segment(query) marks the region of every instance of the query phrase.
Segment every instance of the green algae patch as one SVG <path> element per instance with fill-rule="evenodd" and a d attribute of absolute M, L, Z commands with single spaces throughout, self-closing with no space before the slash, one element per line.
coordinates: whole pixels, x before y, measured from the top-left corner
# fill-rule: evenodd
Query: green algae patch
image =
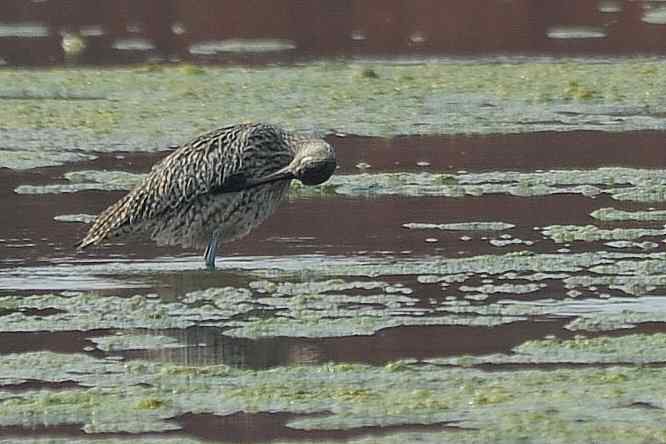
<path fill-rule="evenodd" d="M 666 221 L 666 211 L 662 210 L 642 211 L 625 211 L 612 208 L 602 208 L 592 212 L 590 215 L 594 218 L 603 221 Z"/>
<path fill-rule="evenodd" d="M 527 283 L 529 284 L 504 284 L 500 285 L 486 284 L 479 286 L 470 286 L 462 285 L 458 288 L 464 292 L 476 292 L 486 294 L 504 293 L 515 294 L 523 294 L 532 293 L 546 287 L 546 284 Z"/>
<path fill-rule="evenodd" d="M 659 244 L 655 242 L 648 241 L 640 242 L 629 241 L 617 240 L 619 241 L 614 241 L 603 243 L 606 245 L 613 248 L 620 248 L 618 249 L 627 248 L 631 249 L 638 248 L 644 250 L 653 250 L 658 248 Z"/>
<path fill-rule="evenodd" d="M 495 239 L 491 239 L 487 242 L 491 245 L 495 247 L 505 247 L 510 246 L 521 245 L 532 246 L 534 243 L 534 241 L 526 240 L 515 238 L 507 237 L 509 238 Z"/>
<path fill-rule="evenodd" d="M 46 438 L 38 438 L 34 436 L 27 438 L 15 436 L 7 440 L 0 439 L 0 444 L 20 444 L 24 443 L 29 444 L 127 444 L 127 438 L 101 438 L 98 436 L 92 436 L 89 438 L 77 438 L 73 437 L 61 438 L 52 437 Z M 199 444 L 209 442 L 182 436 L 175 438 L 171 438 L 164 436 L 154 437 L 132 436 L 132 444 Z"/>
<path fill-rule="evenodd" d="M 591 311 L 583 316 L 578 317 L 567 324 L 565 328 L 574 331 L 613 331 L 634 328 L 644 323 L 659 323 L 666 324 L 666 305 L 663 297 L 657 296 L 644 296 L 638 299 L 632 300 L 624 299 L 612 300 L 605 310 L 601 310 Z"/>
<path fill-rule="evenodd" d="M 480 173 L 462 173 L 455 175 L 455 183 L 442 183 L 441 174 L 424 172 L 418 173 L 365 173 L 349 175 L 334 175 L 324 184 L 311 187 L 305 186 L 293 180 L 290 192 L 291 196 L 305 198 L 339 195 L 357 198 L 377 196 L 434 197 L 460 198 L 502 194 L 519 197 L 531 197 L 574 194 L 590 197 L 608 195 L 617 200 L 654 201 L 666 201 L 666 171 L 628 168 L 599 168 L 590 170 L 554 170 L 530 173 L 522 172 L 500 171 Z M 131 189 L 142 180 L 145 175 L 118 171 L 103 171 L 85 170 L 65 173 L 66 183 L 43 185 L 21 185 L 14 190 L 18 193 L 35 194 L 72 192 L 88 190 L 118 191 Z M 404 227 L 410 229 L 432 229 L 464 231 L 501 231 L 515 228 L 513 224 L 499 221 L 495 222 L 472 221 L 461 223 L 438 224 L 426 223 L 405 223 Z M 603 209 L 593 215 L 600 217 L 619 217 L 618 210 Z M 649 212 L 655 217 L 660 217 L 658 212 Z"/>
<path fill-rule="evenodd" d="M 602 229 L 592 225 L 581 226 L 565 225 L 553 225 L 544 227 L 542 232 L 545 237 L 551 239 L 556 243 L 568 243 L 578 241 L 593 242 L 603 240 L 633 240 L 648 236 L 655 237 L 666 235 L 666 229 L 630 228 Z M 618 244 L 624 248 L 624 244 Z"/>
<path fill-rule="evenodd" d="M 536 341 L 529 341 L 515 348 L 514 352 L 519 355 L 529 355 L 537 362 L 572 362 L 605 363 L 609 362 L 622 363 L 635 363 L 640 364 L 658 362 L 666 362 L 666 334 L 655 333 L 657 334 L 638 334 L 615 337 L 600 337 L 590 338 L 578 336 L 570 340 L 549 339 Z"/>
<path fill-rule="evenodd" d="M 501 231 L 511 229 L 515 227 L 515 225 L 503 222 L 467 222 L 463 223 L 436 224 L 426 223 L 408 223 L 401 225 L 405 228 L 410 229 L 434 229 L 460 231 Z"/>
<path fill-rule="evenodd" d="M 630 427 L 623 429 L 616 428 L 599 430 L 596 425 L 579 424 L 573 425 L 554 419 L 547 429 L 532 430 L 530 426 L 530 415 L 511 415 L 504 427 L 491 430 L 468 431 L 463 429 L 452 429 L 441 431 L 417 432 L 419 431 L 400 432 L 379 437 L 371 436 L 345 441 L 354 444 L 394 444 L 413 443 L 436 444 L 474 444 L 483 443 L 514 444 L 518 442 L 553 444 L 566 444 L 571 443 L 573 438 L 578 443 L 593 444 L 601 442 L 612 444 L 631 443 L 642 444 L 648 442 L 663 443 L 663 434 L 653 428 L 635 433 Z M 533 416 L 542 420 L 548 418 L 548 412 L 537 412 Z M 555 431 L 557 425 L 561 427 Z"/>
<path fill-rule="evenodd" d="M 89 223 L 93 223 L 97 216 L 88 214 L 69 214 L 67 215 L 60 215 L 54 216 L 54 220 L 61 222 Z"/>
<path fill-rule="evenodd" d="M 77 356 L 77 361 L 72 362 L 69 355 L 34 353 L 14 354 L 12 360 L 3 360 L 1 378 L 2 385 L 12 384 L 12 379 L 39 380 L 53 382 L 63 382 L 69 380 L 72 374 L 88 375 L 85 377 L 81 376 L 76 379 L 84 386 L 99 386 L 105 381 L 112 384 L 119 382 L 113 378 L 119 373 L 116 364 L 83 355 Z M 53 368 L 63 368 L 66 367 L 68 371 L 54 372 Z M 46 356 L 50 356 L 51 360 L 45 365 Z M 99 380 L 105 373 L 107 377 Z"/>
<path fill-rule="evenodd" d="M 188 346 L 178 342 L 175 338 L 157 335 L 135 335 L 120 333 L 122 334 L 89 338 L 96 344 L 98 349 L 108 352 L 131 350 L 155 349 L 178 348 Z"/>
<path fill-rule="evenodd" d="M 263 263 L 258 259 L 227 264 L 239 267 L 238 274 L 258 276 L 245 286 L 212 288 L 190 292 L 175 300 L 165 300 L 153 294 L 137 294 L 131 297 L 104 296 L 83 292 L 0 297 L 0 306 L 12 306 L 13 310 L 0 316 L 4 331 L 41 331 L 92 330 L 102 328 L 135 328 L 154 329 L 185 328 L 197 325 L 223 327 L 228 335 L 251 337 L 276 336 L 304 336 L 311 337 L 361 335 L 372 334 L 384 328 L 406 325 L 497 325 L 523 319 L 530 315 L 556 312 L 559 307 L 536 304 L 496 303 L 489 305 L 470 304 L 465 301 L 443 298 L 448 288 L 457 287 L 478 294 L 502 293 L 509 297 L 535 291 L 542 287 L 541 279 L 549 279 L 558 272 L 564 276 L 605 264 L 613 259 L 626 258 L 623 254 L 591 253 L 571 255 L 511 253 L 463 258 L 435 257 L 397 260 L 377 258 L 290 258 Z M 63 277 L 75 275 L 89 285 L 99 286 L 120 274 L 125 282 L 138 282 L 153 271 L 148 264 L 135 262 L 109 264 L 48 266 L 44 269 L 24 267 L 10 272 L 13 283 L 24 273 L 31 279 L 37 276 L 46 281 L 63 281 Z M 419 304 L 409 285 L 389 284 L 376 278 L 381 276 L 413 276 L 417 282 L 438 284 L 445 292 L 435 289 L 436 298 L 428 305 Z M 480 272 L 493 276 L 484 286 L 466 286 L 465 281 Z M 56 312 L 44 318 L 34 311 L 54 308 Z M 181 274 L 186 262 L 174 262 L 173 271 Z M 535 281 L 526 285 L 525 278 Z M 162 273 L 168 272 L 158 264 Z"/>
<path fill-rule="evenodd" d="M 21 185 L 16 188 L 15 192 L 21 194 L 43 194 L 66 193 L 90 190 L 115 191 L 128 190 L 137 185 L 145 176 L 144 174 L 137 174 L 120 171 L 102 171 L 87 170 L 83 171 L 74 171 L 65 173 L 64 177 L 69 183 L 36 186 L 32 185 Z"/>
<path fill-rule="evenodd" d="M 51 150 L 18 150 L 0 149 L 0 168 L 9 168 L 15 170 L 21 170 L 62 165 L 66 163 L 80 162 L 86 160 L 94 160 L 97 156 L 76 152 L 67 152 Z"/>
<path fill-rule="evenodd" d="M 528 341 L 512 349 L 511 354 L 495 354 L 479 356 L 466 356 L 427 360 L 434 364 L 444 364 L 468 367 L 484 364 L 504 365 L 509 364 L 566 364 L 570 363 L 579 364 L 633 364 L 642 365 L 666 362 L 666 335 L 659 333 L 654 334 L 631 334 L 623 336 L 603 337 L 589 337 L 578 335 L 571 339 L 564 340 L 553 338 Z M 624 381 L 623 377 L 612 374 L 605 375 L 606 382 L 613 382 Z"/>
<path fill-rule="evenodd" d="M 550 27 L 547 32 L 547 37 L 553 39 L 591 39 L 604 38 L 607 36 L 607 32 L 602 27 L 586 26 L 573 26 L 569 25 L 567 26 L 560 26 Z M 571 88 L 580 88 L 578 82 L 572 81 L 569 86 Z"/>
<path fill-rule="evenodd" d="M 565 60 L 555 62 L 529 58 L 505 63 L 470 63 L 432 62 L 415 65 L 402 64 L 329 62 L 287 66 L 194 68 L 187 65 L 181 67 L 96 69 L 84 68 L 55 69 L 40 71 L 7 68 L 0 72 L 0 118 L 4 147 L 24 147 L 23 143 L 55 134 L 52 145 L 65 150 L 75 147 L 96 151 L 125 150 L 156 150 L 168 144 L 182 142 L 201 132 L 221 125 L 246 121 L 270 121 L 294 129 L 318 128 L 356 134 L 386 136 L 401 134 L 453 134 L 461 132 L 483 134 L 582 129 L 617 131 L 662 128 L 661 115 L 666 109 L 666 101 L 661 93 L 666 85 L 666 70 L 659 60 L 644 58 L 605 61 Z M 70 134 L 75 134 L 75 145 L 66 144 Z M 394 103 L 401 103 L 400 112 L 395 111 Z M 214 45 L 199 49 L 216 50 Z"/>
<path fill-rule="evenodd" d="M 0 444 L 92 444 L 127 444 L 127 438 L 101 438 L 97 436 L 92 436 L 89 438 L 77 438 L 73 437 L 61 438 L 52 437 L 46 438 L 38 438 L 33 436 L 28 438 L 14 437 L 7 440 L 0 439 Z M 134 444 L 200 444 L 209 441 L 202 441 L 182 436 L 177 438 L 165 437 L 144 437 L 140 436 L 132 436 L 131 441 Z"/>
<path fill-rule="evenodd" d="M 448 197 L 452 198 L 475 197 L 493 194 L 501 194 L 519 197 L 531 197 L 574 194 L 589 197 L 608 195 L 617 200 L 632 200 L 641 202 L 666 201 L 666 171 L 645 169 L 605 167 L 589 170 L 553 170 L 533 172 L 498 171 L 479 173 L 461 173 L 453 175 L 426 172 L 414 173 L 409 172 L 393 173 L 366 173 L 350 175 L 334 175 L 324 186 L 340 195 L 352 197 L 387 196 L 430 197 Z M 439 224 L 408 224 L 407 228 L 440 228 Z M 606 210 L 596 214 L 611 214 Z M 473 225 L 466 229 L 474 229 Z"/>
<path fill-rule="evenodd" d="M 373 334 L 384 328 L 411 325 L 461 325 L 494 326 L 538 316 L 570 316 L 592 318 L 600 313 L 616 315 L 624 310 L 633 314 L 651 312 L 651 320 L 660 321 L 663 311 L 658 298 L 646 296 L 666 287 L 666 253 L 645 253 L 601 252 L 538 254 L 526 252 L 451 258 L 439 256 L 412 258 L 327 257 L 321 256 L 274 258 L 226 259 L 224 281 L 240 279 L 243 284 L 187 292 L 173 299 L 149 293 L 123 297 L 78 291 L 49 294 L 0 296 L 0 307 L 12 308 L 0 314 L 4 331 L 53 331 L 109 329 L 146 329 L 161 330 L 202 326 L 223 328 L 226 335 L 252 338 L 276 336 L 299 337 L 332 337 Z M 121 276 L 126 288 L 147 286 L 157 271 L 167 278 L 201 266 L 197 259 L 151 262 L 132 261 L 95 264 L 64 264 L 42 267 L 20 267 L 0 276 L 8 286 L 38 277 L 44 282 L 65 282 L 73 276 L 78 277 L 72 288 L 117 286 Z M 128 334 L 94 339 L 104 348 L 160 348 L 181 346 L 157 331 L 148 336 Z M 382 276 L 400 277 L 405 283 L 392 283 L 382 280 Z M 609 292 L 622 293 L 633 298 L 600 297 Z M 41 310 L 53 310 L 48 316 L 40 316 Z M 428 291 L 428 299 L 416 295 Z M 478 303 L 490 298 L 492 303 Z"/>
<path fill-rule="evenodd" d="M 150 409 L 148 410 L 157 409 L 163 407 L 166 403 L 162 399 L 149 398 L 140 400 L 135 404 L 135 408 L 140 410 L 145 409 Z"/>
<path fill-rule="evenodd" d="M 102 328 L 133 328 L 156 329 L 185 328 L 198 325 L 229 328 L 227 334 L 234 336 L 258 337 L 267 336 L 304 336 L 311 337 L 371 334 L 383 328 L 401 325 L 440 324 L 448 321 L 442 316 L 428 317 L 426 309 L 413 309 L 416 299 L 409 296 L 411 288 L 374 281 L 344 281 L 334 280 L 297 283 L 275 283 L 268 281 L 255 281 L 249 284 L 251 289 L 227 287 L 190 292 L 177 302 L 165 302 L 151 295 L 137 295 L 127 298 L 109 296 L 103 297 L 90 293 L 74 293 L 20 297 L 2 297 L 2 304 L 18 303 L 19 308 L 51 308 L 59 311 L 48 318 L 18 310 L 2 317 L 5 331 L 33 331 L 92 330 Z M 100 349 L 108 351 L 134 349 L 163 349 L 183 346 L 172 338 L 155 335 L 134 335 L 130 334 L 92 338 Z M 371 295 L 364 292 L 375 290 Z"/>
<path fill-rule="evenodd" d="M 76 382 L 93 381 L 89 390 L 74 390 L 57 394 L 32 391 L 13 393 L 0 391 L 0 423 L 4 425 L 82 424 L 92 439 L 99 432 L 175 430 L 178 426 L 169 419 L 188 412 L 226 415 L 239 412 L 278 412 L 298 414 L 317 414 L 290 420 L 288 427 L 305 430 L 351 430 L 361 427 L 420 424 L 449 424 L 463 428 L 451 437 L 469 442 L 493 436 L 500 442 L 514 442 L 519 436 L 532 441 L 547 436 L 550 442 L 562 442 L 577 433 L 601 442 L 617 442 L 628 437 L 623 431 L 633 429 L 632 438 L 663 437 L 663 412 L 666 402 L 660 393 L 666 369 L 635 366 L 544 370 L 484 371 L 423 363 L 401 363 L 399 371 L 388 366 L 375 367 L 355 364 L 327 364 L 285 367 L 263 370 L 232 370 L 219 375 L 200 366 L 201 372 L 181 372 L 172 364 L 140 361 L 124 363 L 85 359 L 94 369 L 88 370 L 77 363 L 81 356 L 42 352 L 26 354 L 44 370 L 43 379 L 68 377 Z M 23 355 L 9 355 L 0 364 L 0 373 L 13 372 L 15 359 Z M 118 376 L 114 384 L 95 375 L 101 365 Z M 525 346 L 541 350 L 554 346 L 537 342 Z M 446 435 L 441 431 L 421 434 L 427 439 Z M 608 345 L 590 342 L 589 346 L 605 351 Z M 650 405 L 656 408 L 637 410 L 637 405 Z"/>
<path fill-rule="evenodd" d="M 259 53 L 276 52 L 290 50 L 296 47 L 294 42 L 288 40 L 276 39 L 230 39 L 215 41 L 207 41 L 195 44 L 190 47 L 191 54 L 206 55 L 221 53 Z"/>
<path fill-rule="evenodd" d="M 61 356 L 49 353 L 34 353 L 9 357 L 13 362 L 3 366 L 3 372 L 14 373 L 27 370 L 16 366 L 28 360 L 38 365 L 34 372 L 41 372 L 42 377 L 34 379 L 46 381 L 75 380 L 91 388 L 55 392 L 45 391 L 30 391 L 21 396 L 13 397 L 10 392 L 0 392 L 0 425 L 25 425 L 25 417 L 30 416 L 35 420 L 34 424 L 84 424 L 84 431 L 89 433 L 106 432 L 121 432 L 136 433 L 165 431 L 178 429 L 178 426 L 167 421 L 173 412 L 166 408 L 151 409 L 149 413 L 140 417 L 136 416 L 134 407 L 155 390 L 141 386 L 134 386 L 136 393 L 132 393 L 127 384 L 136 384 L 145 383 L 145 378 L 136 375 L 130 379 L 128 375 L 128 368 L 123 364 L 112 363 L 77 355 Z M 72 359 L 80 361 L 73 363 Z"/>

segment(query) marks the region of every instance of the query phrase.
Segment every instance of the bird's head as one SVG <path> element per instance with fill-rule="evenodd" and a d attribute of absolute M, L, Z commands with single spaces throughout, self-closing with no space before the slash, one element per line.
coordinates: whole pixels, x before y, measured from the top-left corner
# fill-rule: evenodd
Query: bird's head
<path fill-rule="evenodd" d="M 295 143 L 295 155 L 289 167 L 295 178 L 299 180 L 305 185 L 318 185 L 329 179 L 335 171 L 337 165 L 333 147 L 325 141 L 320 139 L 305 139 Z"/>
<path fill-rule="evenodd" d="M 318 185 L 329 179 L 335 171 L 337 165 L 333 147 L 323 140 L 310 138 L 295 138 L 290 141 L 290 147 L 293 157 L 290 163 L 281 169 L 262 177 L 249 178 L 242 174 L 233 175 L 225 180 L 224 192 L 237 192 L 264 184 L 297 179 L 309 186 Z"/>

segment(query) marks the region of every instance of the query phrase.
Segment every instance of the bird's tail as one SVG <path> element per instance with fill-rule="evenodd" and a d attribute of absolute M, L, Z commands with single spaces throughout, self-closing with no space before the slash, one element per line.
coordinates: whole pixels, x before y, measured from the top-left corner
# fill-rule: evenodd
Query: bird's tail
<path fill-rule="evenodd" d="M 109 207 L 97 217 L 95 221 L 84 238 L 74 245 L 77 250 L 82 250 L 88 246 L 100 243 L 104 240 L 116 235 L 123 231 L 123 227 L 129 225 L 128 203 L 130 195 L 127 195 Z"/>

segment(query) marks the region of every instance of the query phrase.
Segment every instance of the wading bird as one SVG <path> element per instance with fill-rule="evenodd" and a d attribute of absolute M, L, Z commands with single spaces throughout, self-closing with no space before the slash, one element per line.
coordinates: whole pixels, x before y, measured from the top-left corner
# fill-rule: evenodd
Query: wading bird
<path fill-rule="evenodd" d="M 323 140 L 294 134 L 272 125 L 257 123 L 230 126 L 207 133 L 178 148 L 156 165 L 139 185 L 99 215 L 87 234 L 77 245 L 79 249 L 122 235 L 139 232 L 148 233 L 158 244 L 200 248 L 206 247 L 204 257 L 207 268 L 214 269 L 218 243 L 240 239 L 268 218 L 287 194 L 291 180 L 296 178 L 306 185 L 318 185 L 329 179 L 336 167 L 335 153 L 332 147 Z"/>

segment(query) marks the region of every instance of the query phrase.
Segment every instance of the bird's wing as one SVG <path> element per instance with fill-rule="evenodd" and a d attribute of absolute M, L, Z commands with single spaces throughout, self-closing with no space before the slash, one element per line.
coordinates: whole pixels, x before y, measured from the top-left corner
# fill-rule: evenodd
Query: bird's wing
<path fill-rule="evenodd" d="M 203 135 L 175 151 L 158 164 L 138 189 L 136 201 L 141 206 L 135 212 L 149 218 L 159 215 L 164 211 L 186 203 L 203 194 L 235 193 L 264 182 L 264 178 L 271 177 L 273 173 L 287 166 L 293 158 L 293 154 L 284 140 L 284 133 L 279 129 L 265 124 L 231 126 Z"/>
<path fill-rule="evenodd" d="M 79 248 L 98 242 L 124 229 L 131 232 L 131 227 L 154 218 L 165 217 L 172 211 L 204 194 L 239 192 L 255 183 L 262 178 L 288 165 L 293 157 L 280 129 L 265 125 L 251 125 L 247 124 L 227 127 L 205 134 L 178 148 L 156 165 L 142 182 L 127 195 L 100 214 L 87 235 L 79 244 Z"/>

